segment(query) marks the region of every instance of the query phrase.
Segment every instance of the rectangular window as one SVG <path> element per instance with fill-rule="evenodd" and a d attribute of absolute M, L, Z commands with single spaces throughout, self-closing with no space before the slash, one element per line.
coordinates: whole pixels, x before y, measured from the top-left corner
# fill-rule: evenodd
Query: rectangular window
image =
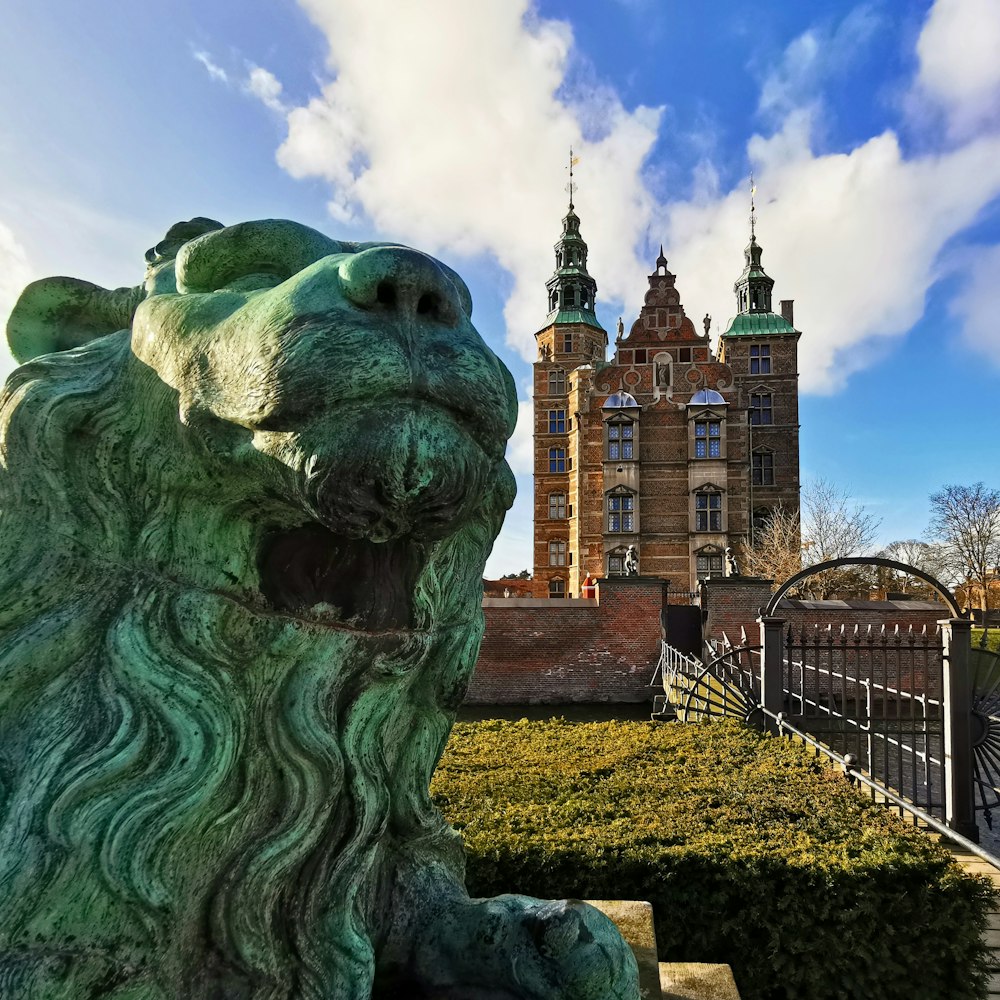
<path fill-rule="evenodd" d="M 692 360 L 692 349 L 689 347 L 677 348 L 677 360 L 681 363 L 690 363 Z"/>
<path fill-rule="evenodd" d="M 774 456 L 770 451 L 752 454 L 752 480 L 754 486 L 769 486 L 774 484 Z"/>
<path fill-rule="evenodd" d="M 723 571 L 723 556 L 720 554 L 709 554 L 705 555 L 698 555 L 696 559 L 697 571 L 698 578 L 703 578 L 707 576 L 722 575 Z"/>
<path fill-rule="evenodd" d="M 607 425 L 608 445 L 608 460 L 612 461 L 627 460 L 632 460 L 634 456 L 634 426 L 632 422 L 612 423 Z"/>
<path fill-rule="evenodd" d="M 566 433 L 566 410 L 558 409 L 560 410 L 550 410 L 548 416 L 548 429 L 549 433 Z"/>
<path fill-rule="evenodd" d="M 721 493 L 698 493 L 695 497 L 695 531 L 721 531 L 722 520 L 721 515 Z"/>
<path fill-rule="evenodd" d="M 564 448 L 549 448 L 549 473 L 561 473 L 566 471 L 566 454 Z"/>
<path fill-rule="evenodd" d="M 618 555 L 610 555 L 608 561 L 608 571 L 609 575 L 624 575 L 624 556 Z"/>
<path fill-rule="evenodd" d="M 647 351 L 644 349 L 636 349 L 634 356 L 634 364 L 645 364 L 647 359 Z"/>
<path fill-rule="evenodd" d="M 634 495 L 627 493 L 609 495 L 607 499 L 608 519 L 608 531 L 614 533 L 629 533 L 634 531 L 634 509 L 635 499 Z"/>
<path fill-rule="evenodd" d="M 550 598 L 564 598 L 565 594 L 565 588 L 564 581 L 558 578 L 555 578 L 549 581 L 549 594 Z"/>
<path fill-rule="evenodd" d="M 563 336 L 563 351 L 567 353 L 572 353 L 574 349 L 574 335 L 571 333 L 565 333 Z"/>
<path fill-rule="evenodd" d="M 761 393 L 759 394 L 751 394 L 749 416 L 751 425 L 772 425 L 772 397 L 770 393 Z"/>
<path fill-rule="evenodd" d="M 770 345 L 751 345 L 749 349 L 750 357 L 750 374 L 771 374 L 771 368 Z"/>
<path fill-rule="evenodd" d="M 561 493 L 558 493 L 549 495 L 549 519 L 562 519 L 566 518 L 567 507 L 565 494 Z"/>
<path fill-rule="evenodd" d="M 549 371 L 548 376 L 548 391 L 550 395 L 562 395 L 566 392 L 565 377 L 565 372 L 561 369 L 554 369 Z"/>
<path fill-rule="evenodd" d="M 695 458 L 717 458 L 721 456 L 721 421 L 695 421 Z"/>
<path fill-rule="evenodd" d="M 562 541 L 549 541 L 549 566 L 566 566 L 566 542 Z"/>

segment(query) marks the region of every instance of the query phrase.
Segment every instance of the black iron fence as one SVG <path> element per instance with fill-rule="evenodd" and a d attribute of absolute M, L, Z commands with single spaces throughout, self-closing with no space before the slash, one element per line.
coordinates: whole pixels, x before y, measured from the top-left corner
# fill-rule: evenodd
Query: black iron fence
<path fill-rule="evenodd" d="M 799 626 L 785 630 L 782 670 L 783 710 L 788 721 L 820 738 L 826 745 L 842 755 L 851 754 L 857 764 L 880 783 L 899 792 L 913 804 L 943 819 L 946 810 L 943 732 L 943 699 L 944 670 L 941 629 L 920 629 Z"/>

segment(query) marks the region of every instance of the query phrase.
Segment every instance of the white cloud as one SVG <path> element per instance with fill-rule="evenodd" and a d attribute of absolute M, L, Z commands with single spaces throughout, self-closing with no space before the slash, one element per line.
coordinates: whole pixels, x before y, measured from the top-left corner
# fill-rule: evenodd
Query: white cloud
<path fill-rule="evenodd" d="M 518 415 L 515 430 L 507 445 L 506 458 L 513 472 L 517 475 L 530 475 L 534 468 L 533 431 L 533 403 L 529 395 L 529 400 L 518 400 Z"/>
<path fill-rule="evenodd" d="M 1000 367 L 1000 328 L 997 323 L 997 292 L 1000 285 L 1000 246 L 976 247 L 960 255 L 959 261 L 965 281 L 952 303 L 950 312 L 960 320 L 962 337 L 970 350 L 994 367 Z"/>
<path fill-rule="evenodd" d="M 262 102 L 267 107 L 276 112 L 283 113 L 288 110 L 282 98 L 283 87 L 280 81 L 269 71 L 259 66 L 251 64 L 245 86 L 247 91 Z"/>
<path fill-rule="evenodd" d="M 0 221 L 0 331 L 5 331 L 8 317 L 18 297 L 26 284 L 38 275 L 34 273 L 25 250 L 8 226 Z M 4 336 L 0 350 L 0 382 L 16 367 L 16 363 L 8 351 Z"/>
<path fill-rule="evenodd" d="M 215 63 L 211 57 L 207 52 L 200 50 L 193 50 L 192 55 L 195 60 L 202 64 L 211 78 L 220 82 L 228 84 L 229 80 L 228 74 L 222 67 Z"/>
<path fill-rule="evenodd" d="M 634 251 L 643 238 L 655 204 L 641 178 L 642 164 L 657 136 L 661 111 L 642 107 L 629 112 L 606 86 L 567 87 L 573 40 L 567 24 L 535 17 L 526 0 L 438 0 L 434 4 L 401 5 L 390 0 L 301 0 L 303 7 L 327 36 L 333 79 L 312 102 L 289 112 L 289 136 L 279 151 L 278 160 L 294 177 L 320 176 L 331 185 L 330 213 L 343 222 L 363 213 L 382 231 L 435 252 L 490 254 L 513 276 L 513 290 L 505 309 L 509 343 L 527 360 L 535 357 L 533 334 L 544 316 L 544 282 L 553 269 L 552 247 L 565 206 L 565 161 L 571 144 L 580 155 L 578 208 L 592 249 L 591 266 L 604 298 L 631 299 L 640 291 L 636 278 L 646 270 Z"/>
<path fill-rule="evenodd" d="M 1000 4 L 995 0 L 936 0 L 925 22 L 917 44 L 919 67 L 913 99 L 915 107 L 924 97 L 945 113 L 952 136 L 967 136 L 980 126 L 1000 124 Z"/>
<path fill-rule="evenodd" d="M 871 39 L 881 23 L 880 19 L 868 5 L 853 8 L 836 26 L 819 26 L 811 28 L 797 37 L 787 46 L 779 63 L 770 68 L 762 83 L 758 107 L 765 115 L 782 117 L 791 111 L 801 107 L 815 96 L 823 79 L 851 64 L 860 49 Z"/>
<path fill-rule="evenodd" d="M 747 148 L 758 178 L 758 238 L 765 249 L 764 266 L 776 280 L 775 297 L 796 299 L 796 326 L 804 332 L 799 345 L 802 389 L 813 392 L 830 392 L 841 388 L 849 374 L 867 366 L 875 340 L 905 333 L 923 314 L 925 294 L 937 277 L 937 262 L 943 246 L 972 222 L 981 209 L 1000 194 L 1000 135 L 982 137 L 948 153 L 905 159 L 894 133 L 888 131 L 843 154 L 816 155 L 810 147 L 810 113 L 794 112 L 780 131 L 769 137 L 755 136 Z M 674 265 L 684 300 L 701 310 L 703 302 L 720 322 L 736 312 L 731 286 L 742 265 L 736 251 L 747 239 L 747 195 L 742 185 L 719 200 L 673 204 L 668 211 L 670 243 L 678 248 Z"/>

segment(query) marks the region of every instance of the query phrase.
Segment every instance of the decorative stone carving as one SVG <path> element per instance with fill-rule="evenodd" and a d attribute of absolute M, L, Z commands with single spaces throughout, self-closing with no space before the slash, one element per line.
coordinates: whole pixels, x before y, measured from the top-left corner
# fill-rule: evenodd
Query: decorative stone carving
<path fill-rule="evenodd" d="M 21 362 L 0 399 L 0 693 L 0 996 L 28 1000 L 358 1000 L 395 997 L 638 1000 L 635 960 L 608 919 L 584 904 L 510 896 L 472 901 L 463 888 L 462 844 L 429 801 L 428 784 L 474 666 L 483 626 L 480 575 L 515 488 L 503 451 L 517 418 L 513 379 L 472 327 L 470 295 L 458 275 L 430 257 L 396 245 L 341 243 L 296 223 L 270 220 L 227 227 L 200 218 L 174 227 L 150 254 L 145 286 L 111 292 L 70 278 L 47 279 L 27 287 L 9 320 L 9 341 Z"/>

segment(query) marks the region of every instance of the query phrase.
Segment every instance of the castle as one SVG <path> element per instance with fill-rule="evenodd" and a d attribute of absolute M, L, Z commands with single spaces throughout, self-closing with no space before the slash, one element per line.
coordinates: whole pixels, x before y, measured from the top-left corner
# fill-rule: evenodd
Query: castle
<path fill-rule="evenodd" d="M 596 282 L 587 269 L 587 251 L 571 195 L 560 238 L 555 247 L 555 271 L 546 284 L 549 314 L 536 336 L 539 354 L 534 366 L 534 592 L 536 597 L 579 597 L 589 578 L 636 574 L 669 579 L 673 590 L 694 590 L 699 579 L 726 573 L 726 548 L 736 549 L 777 506 L 797 512 L 799 495 L 797 332 L 791 300 L 780 302 L 780 313 L 772 312 L 772 279 L 764 271 L 752 221 L 743 271 L 736 282 L 737 314 L 720 337 L 716 354 L 709 343 L 709 316 L 701 333 L 687 315 L 661 246 L 640 313 L 627 333 L 620 318 L 612 360 L 607 362 L 608 336 L 595 315 Z"/>

